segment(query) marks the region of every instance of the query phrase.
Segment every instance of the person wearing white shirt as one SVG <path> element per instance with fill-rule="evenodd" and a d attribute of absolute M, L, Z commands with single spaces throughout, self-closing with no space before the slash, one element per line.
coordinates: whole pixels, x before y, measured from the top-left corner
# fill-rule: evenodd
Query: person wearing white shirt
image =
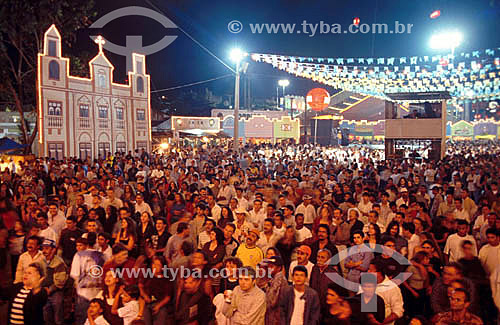
<path fill-rule="evenodd" d="M 276 233 L 281 239 L 284 235 L 286 230 L 286 226 L 284 223 L 284 219 L 283 215 L 279 212 L 275 212 L 273 217 L 274 221 L 274 225 L 273 229 L 274 233 Z"/>
<path fill-rule="evenodd" d="M 77 252 L 74 256 L 71 265 L 70 276 L 75 282 L 76 293 L 75 304 L 75 324 L 83 324 L 87 317 L 87 310 L 89 301 L 96 297 L 100 290 L 100 279 L 93 276 L 91 272 L 96 266 L 102 264 L 102 253 L 92 249 L 88 249 L 88 243 L 86 239 L 78 238 L 76 241 Z"/>
<path fill-rule="evenodd" d="M 228 185 L 227 181 L 228 180 L 224 178 L 221 180 L 221 184 L 220 189 L 218 194 L 219 198 L 218 197 L 218 202 L 224 205 L 227 205 L 231 198 L 235 196 L 236 196 L 236 192 L 233 186 L 232 185 Z"/>
<path fill-rule="evenodd" d="M 66 218 L 64 212 L 59 209 L 57 203 L 54 202 L 49 204 L 48 219 L 48 223 L 51 228 L 55 231 L 58 237 L 60 236 L 62 230 L 66 225 Z"/>
<path fill-rule="evenodd" d="M 370 201 L 370 197 L 368 193 L 364 192 L 362 195 L 362 198 L 357 207 L 361 214 L 359 218 L 359 220 L 363 222 L 365 225 L 368 221 L 368 213 L 373 209 L 373 205 Z"/>
<path fill-rule="evenodd" d="M 216 203 L 215 198 L 213 194 L 208 194 L 207 197 L 207 202 L 209 209 L 210 207 L 211 214 L 211 218 L 215 220 L 217 223 L 220 218 L 221 214 L 221 207 Z"/>
<path fill-rule="evenodd" d="M 82 195 L 84 196 L 84 203 L 89 207 L 91 207 L 93 204 L 93 197 L 99 195 L 99 189 L 94 185 L 93 185 L 89 188 L 89 192 L 90 193 Z"/>
<path fill-rule="evenodd" d="M 38 262 L 43 264 L 45 260 L 43 253 L 39 250 L 40 244 L 38 237 L 33 236 L 29 238 L 26 245 L 27 251 L 21 254 L 18 261 L 15 277 L 14 284 L 23 282 L 23 278 L 25 270 L 29 267 L 29 265 L 33 263 Z"/>
<path fill-rule="evenodd" d="M 136 195 L 135 212 L 140 214 L 141 215 L 145 212 L 146 212 L 150 215 L 148 216 L 153 216 L 153 213 L 151 208 L 148 203 L 144 202 L 144 198 L 142 194 L 140 194 L 140 193 Z"/>
<path fill-rule="evenodd" d="M 105 233 L 99 233 L 97 237 L 97 251 L 102 253 L 103 257 L 104 263 L 111 259 L 112 255 L 112 249 L 109 245 L 109 241 L 111 240 L 111 236 L 109 234 Z"/>
<path fill-rule="evenodd" d="M 262 231 L 258 240 L 256 244 L 262 251 L 262 252 L 266 253 L 268 248 L 273 247 L 274 247 L 280 238 L 281 238 L 279 234 L 275 233 L 273 229 L 275 223 L 273 219 L 271 218 L 267 218 L 264 220 L 263 227 L 263 231 Z"/>
<path fill-rule="evenodd" d="M 243 195 L 243 190 L 239 187 L 237 187 L 236 189 L 236 193 L 237 205 L 238 203 L 237 207 L 246 210 L 248 210 L 249 206 L 249 202 L 248 201 Z"/>
<path fill-rule="evenodd" d="M 88 317 L 84 325 L 109 325 L 109 324 L 103 316 L 103 315 L 105 308 L 105 304 L 103 300 L 97 298 L 93 298 L 89 303 L 87 314 Z"/>
<path fill-rule="evenodd" d="M 312 204 L 311 203 L 312 197 L 309 195 L 304 195 L 303 199 L 304 199 L 303 203 L 300 204 L 296 209 L 295 214 L 299 213 L 303 214 L 304 218 L 304 222 L 305 226 L 311 229 L 313 223 L 316 218 L 316 210 Z"/>
<path fill-rule="evenodd" d="M 310 230 L 304 226 L 304 215 L 301 213 L 297 213 L 295 216 L 295 226 L 296 238 L 296 242 L 300 243 L 307 239 L 312 237 L 312 234 Z"/>
<path fill-rule="evenodd" d="M 435 179 L 436 171 L 429 166 L 430 167 L 425 170 L 424 175 L 427 184 L 433 183 Z"/>
<path fill-rule="evenodd" d="M 202 249 L 205 244 L 209 242 L 210 242 L 210 234 L 212 231 L 216 226 L 215 221 L 212 219 L 208 218 L 205 220 L 204 227 L 205 228 L 198 236 L 198 249 Z"/>
<path fill-rule="evenodd" d="M 408 260 L 412 259 L 415 253 L 415 248 L 419 246 L 420 244 L 420 240 L 419 236 L 415 234 L 415 226 L 413 223 L 405 222 L 403 224 L 403 236 L 408 242 Z"/>
<path fill-rule="evenodd" d="M 310 279 L 310 275 L 312 274 L 312 270 L 314 266 L 314 263 L 310 262 L 309 259 L 312 253 L 311 248 L 305 245 L 301 245 L 297 250 L 297 259 L 291 262 L 290 264 L 288 281 L 292 283 L 292 279 L 293 269 L 298 265 L 300 265 L 305 266 L 308 272 L 308 276 L 306 282 L 306 283 L 309 287 Z"/>
<path fill-rule="evenodd" d="M 139 171 L 136 174 L 136 179 L 143 178 L 145 181 L 147 178 L 147 169 L 146 171 L 144 167 L 142 164 L 138 166 Z"/>
<path fill-rule="evenodd" d="M 162 169 L 161 165 L 157 165 L 157 168 L 154 169 L 151 174 L 151 178 L 154 179 L 158 179 L 163 177 L 164 175 L 164 173 Z"/>
<path fill-rule="evenodd" d="M 479 256 L 478 257 L 487 275 L 490 276 L 492 275 L 494 271 L 500 263 L 500 249 L 499 233 L 497 229 L 490 228 L 486 232 L 488 243 L 481 248 L 479 252 Z"/>
<path fill-rule="evenodd" d="M 249 220 L 247 221 L 251 222 L 256 228 L 258 228 L 260 232 L 263 228 L 263 222 L 267 215 L 265 210 L 262 205 L 262 201 L 259 199 L 255 199 L 257 200 L 254 200 L 253 208 L 249 213 Z"/>
<path fill-rule="evenodd" d="M 137 286 L 129 286 L 124 288 L 126 289 L 121 288 L 115 298 L 114 303 L 112 307 L 112 313 L 116 314 L 123 319 L 123 325 L 131 325 L 132 323 L 137 317 L 139 313 L 139 303 L 137 299 L 139 298 L 140 294 L 139 290 Z M 121 299 L 117 299 L 121 296 L 123 304 L 124 307 L 118 308 L 119 300 Z"/>
<path fill-rule="evenodd" d="M 389 199 L 389 195 L 387 192 L 383 192 L 381 197 L 381 201 L 379 204 L 380 208 L 379 217 L 379 221 L 386 227 L 392 220 L 391 216 L 393 217 L 391 208 L 390 209 L 390 204 L 388 200 Z"/>
<path fill-rule="evenodd" d="M 480 231 L 483 226 L 487 221 L 487 218 L 490 212 L 489 206 L 485 205 L 481 207 L 481 212 L 482 212 L 475 220 L 473 227 L 473 234 L 478 241 L 480 238 Z"/>
<path fill-rule="evenodd" d="M 56 244 L 58 241 L 58 236 L 54 230 L 48 225 L 48 218 L 46 214 L 42 212 L 39 212 L 36 218 L 37 223 L 40 228 L 38 235 L 40 238 L 53 240 Z"/>
<path fill-rule="evenodd" d="M 400 191 L 401 196 L 400 198 L 396 200 L 396 204 L 398 208 L 402 205 L 405 204 L 403 205 L 409 206 L 409 199 L 408 190 L 405 188 L 401 188 Z"/>
<path fill-rule="evenodd" d="M 379 265 L 375 263 L 370 264 L 368 272 L 371 273 L 376 273 L 377 279 L 377 286 L 375 292 L 377 295 L 383 298 L 385 307 L 385 318 L 383 324 L 394 325 L 395 321 L 399 319 L 403 316 L 404 312 L 404 303 L 401 291 L 397 284 L 390 280 L 387 275 L 384 274 L 382 265 Z M 364 293 L 361 286 L 358 294 Z"/>
<path fill-rule="evenodd" d="M 455 198 L 455 209 L 453 213 L 455 220 L 456 220 L 460 219 L 465 220 L 469 223 L 470 223 L 470 217 L 468 211 L 463 207 L 462 200 L 461 198 Z"/>
<path fill-rule="evenodd" d="M 459 262 L 460 258 L 464 257 L 462 246 L 463 241 L 467 240 L 472 242 L 472 246 L 473 255 L 477 257 L 477 251 L 476 242 L 473 236 L 467 234 L 469 229 L 469 225 L 466 220 L 459 219 L 457 222 L 457 233 L 451 235 L 447 238 L 444 250 L 445 256 L 448 258 L 449 262 Z"/>
<path fill-rule="evenodd" d="M 107 198 L 104 200 L 102 205 L 105 210 L 106 210 L 109 205 L 111 205 L 118 209 L 119 209 L 124 206 L 122 200 L 119 199 L 115 197 L 115 192 L 113 188 L 108 187 L 107 191 L 106 189 Z"/>

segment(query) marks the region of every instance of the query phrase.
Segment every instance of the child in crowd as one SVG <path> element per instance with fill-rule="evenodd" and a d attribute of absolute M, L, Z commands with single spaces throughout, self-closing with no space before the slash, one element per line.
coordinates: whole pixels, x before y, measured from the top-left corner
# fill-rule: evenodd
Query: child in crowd
<path fill-rule="evenodd" d="M 123 319 L 124 325 L 131 325 L 132 323 L 137 317 L 139 313 L 139 304 L 138 299 L 140 295 L 139 288 L 135 285 L 130 285 L 125 287 L 123 286 L 121 287 L 116 296 L 113 304 L 112 311 L 113 314 L 117 314 L 119 317 Z M 124 307 L 118 308 L 119 303 L 120 297 Z"/>
<path fill-rule="evenodd" d="M 95 298 L 90 301 L 89 306 L 87 312 L 87 319 L 85 323 L 85 325 L 109 325 L 109 324 L 103 316 L 104 308 L 104 301 L 100 299 L 96 298 Z"/>

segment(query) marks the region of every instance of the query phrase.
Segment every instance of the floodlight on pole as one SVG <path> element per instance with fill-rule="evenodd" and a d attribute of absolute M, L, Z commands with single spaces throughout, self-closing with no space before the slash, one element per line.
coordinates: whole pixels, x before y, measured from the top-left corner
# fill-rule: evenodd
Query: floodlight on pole
<path fill-rule="evenodd" d="M 240 62 L 249 54 L 238 48 L 235 48 L 230 51 L 230 56 L 229 54 L 231 60 L 236 63 L 235 77 L 235 88 L 234 111 L 234 134 L 233 141 L 234 139 L 233 147 L 236 154 L 238 154 L 239 150 L 239 96 L 240 90 L 239 92 L 240 84 Z"/>
<path fill-rule="evenodd" d="M 285 88 L 290 84 L 289 80 L 285 79 L 283 79 L 278 81 L 278 85 L 282 87 L 283 89 L 283 109 L 285 109 Z"/>
<path fill-rule="evenodd" d="M 429 44 L 432 49 L 450 49 L 452 53 L 452 57 L 454 54 L 454 50 L 462 43 L 463 39 L 463 35 L 461 32 L 454 30 L 456 31 L 451 31 L 443 32 L 433 35 L 430 40 Z"/>
<path fill-rule="evenodd" d="M 245 52 L 238 48 L 235 48 L 230 51 L 230 60 L 238 64 L 241 60 L 249 54 Z"/>

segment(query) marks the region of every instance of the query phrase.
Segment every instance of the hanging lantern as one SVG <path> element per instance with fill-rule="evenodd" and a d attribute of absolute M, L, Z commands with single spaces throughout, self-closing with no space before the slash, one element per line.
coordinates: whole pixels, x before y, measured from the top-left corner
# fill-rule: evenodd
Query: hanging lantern
<path fill-rule="evenodd" d="M 433 19 L 435 19 L 439 17 L 441 13 L 440 10 L 436 10 L 434 11 L 430 14 L 430 18 Z"/>
<path fill-rule="evenodd" d="M 353 24 L 357 26 L 360 24 L 360 19 L 359 17 L 355 17 L 353 20 Z"/>
<path fill-rule="evenodd" d="M 306 101 L 309 107 L 313 110 L 318 112 L 323 110 L 329 106 L 330 100 L 330 96 L 327 90 L 326 90 L 322 88 L 314 88 L 307 93 Z"/>

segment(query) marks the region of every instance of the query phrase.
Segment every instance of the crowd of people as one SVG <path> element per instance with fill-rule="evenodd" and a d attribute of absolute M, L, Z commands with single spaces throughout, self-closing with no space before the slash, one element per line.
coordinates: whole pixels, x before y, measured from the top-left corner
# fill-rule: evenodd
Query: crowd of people
<path fill-rule="evenodd" d="M 365 148 L 325 148 L 307 145 L 245 145 L 238 154 L 228 148 L 204 144 L 198 147 L 171 147 L 163 153 L 149 153 L 144 150 L 114 155 L 92 161 L 70 158 L 60 161 L 44 158 L 18 163 L 6 162 L 0 174 L 0 269 L 2 273 L 0 295 L 7 316 L 0 320 L 10 324 L 73 324 L 82 325 L 125 324 L 281 324 L 496 324 L 500 305 L 500 195 L 498 185 L 500 170 L 500 145 L 492 143 L 449 143 L 445 159 L 438 162 L 415 158 L 385 161 L 382 151 Z"/>

